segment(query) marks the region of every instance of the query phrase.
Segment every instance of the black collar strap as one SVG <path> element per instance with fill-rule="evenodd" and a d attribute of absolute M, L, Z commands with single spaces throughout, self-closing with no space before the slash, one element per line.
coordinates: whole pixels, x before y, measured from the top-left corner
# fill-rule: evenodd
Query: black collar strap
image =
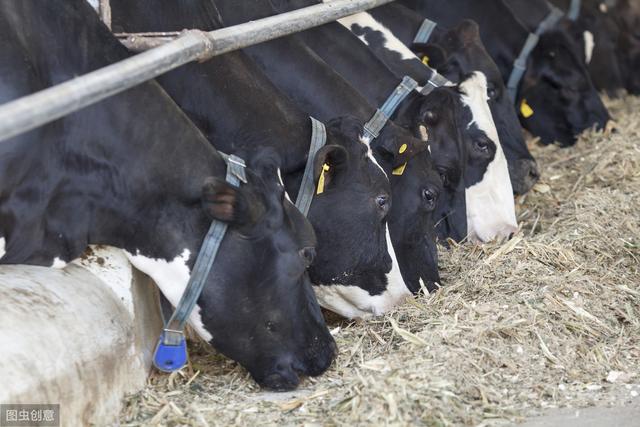
<path fill-rule="evenodd" d="M 567 13 L 567 18 L 572 21 L 577 21 L 580 15 L 581 5 L 581 0 L 572 0 L 570 6 L 569 10 Z"/>
<path fill-rule="evenodd" d="M 368 139 L 370 142 L 377 138 L 384 127 L 393 115 L 396 110 L 403 100 L 414 90 L 418 87 L 418 83 L 410 77 L 405 76 L 399 85 L 395 89 L 382 106 L 378 109 L 374 115 L 364 126 L 363 137 Z"/>
<path fill-rule="evenodd" d="M 514 62 L 514 66 L 508 81 L 507 87 L 509 96 L 514 104 L 516 102 L 518 87 L 525 73 L 528 58 L 538 42 L 541 35 L 556 25 L 564 15 L 563 12 L 553 5 L 550 5 L 551 11 L 547 17 L 541 22 L 535 32 L 536 33 L 530 33 L 518 57 Z"/>
<path fill-rule="evenodd" d="M 428 19 L 424 19 L 413 41 L 414 44 L 426 44 L 429 40 L 435 29 L 437 25 L 436 23 Z"/>
<path fill-rule="evenodd" d="M 305 216 L 307 216 L 315 191 L 314 162 L 317 151 L 326 144 L 326 129 L 323 123 L 310 116 L 312 124 L 312 130 L 311 143 L 307 161 L 301 184 L 295 204 L 299 211 Z"/>
<path fill-rule="evenodd" d="M 172 316 L 165 325 L 154 353 L 153 362 L 157 369 L 166 372 L 173 372 L 184 366 L 187 360 L 186 344 L 184 334 L 185 325 L 198 300 L 227 230 L 227 224 L 223 222 L 214 220 L 211 225 L 198 254 L 194 267 L 185 290 Z M 247 183 L 245 170 L 246 166 L 244 160 L 234 155 L 221 154 L 227 165 L 226 181 L 232 185 L 239 186 L 241 182 Z"/>

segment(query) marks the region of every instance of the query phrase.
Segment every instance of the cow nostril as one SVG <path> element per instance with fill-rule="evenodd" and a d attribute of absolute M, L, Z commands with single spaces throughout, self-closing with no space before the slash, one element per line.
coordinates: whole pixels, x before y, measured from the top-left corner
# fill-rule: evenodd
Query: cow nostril
<path fill-rule="evenodd" d="M 537 168 L 533 167 L 529 172 L 529 177 L 533 179 L 538 180 L 540 176 L 538 171 Z"/>

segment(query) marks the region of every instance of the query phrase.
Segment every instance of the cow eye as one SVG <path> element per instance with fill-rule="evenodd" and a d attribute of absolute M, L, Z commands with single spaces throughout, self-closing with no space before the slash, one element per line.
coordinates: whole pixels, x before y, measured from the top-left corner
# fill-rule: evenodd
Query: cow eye
<path fill-rule="evenodd" d="M 437 201 L 438 195 L 436 191 L 432 189 L 426 188 L 422 190 L 422 197 L 429 210 L 434 209 Z"/>
<path fill-rule="evenodd" d="M 316 251 L 314 247 L 305 247 L 298 252 L 300 256 L 303 260 L 305 264 L 306 269 L 307 268 L 312 264 L 315 259 L 316 253 Z"/>
<path fill-rule="evenodd" d="M 379 208 L 383 210 L 386 209 L 387 206 L 389 202 L 389 197 L 386 195 L 380 195 L 376 197 L 376 203 Z"/>
<path fill-rule="evenodd" d="M 425 122 L 426 122 L 429 124 L 434 124 L 437 120 L 437 115 L 434 111 L 430 110 L 427 110 L 424 115 Z"/>
<path fill-rule="evenodd" d="M 488 98 L 492 100 L 496 98 L 497 96 L 497 92 L 495 88 L 488 88 L 487 92 Z"/>
<path fill-rule="evenodd" d="M 489 145 L 490 145 L 489 141 L 483 138 L 481 138 L 476 140 L 475 141 L 475 145 L 478 150 L 482 152 L 487 152 L 489 149 Z"/>

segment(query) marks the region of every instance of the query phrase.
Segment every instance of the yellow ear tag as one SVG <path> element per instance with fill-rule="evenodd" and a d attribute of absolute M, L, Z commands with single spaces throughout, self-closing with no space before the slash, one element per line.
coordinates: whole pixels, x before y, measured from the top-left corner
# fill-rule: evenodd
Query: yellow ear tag
<path fill-rule="evenodd" d="M 407 165 L 407 163 L 406 163 L 402 165 L 393 170 L 392 173 L 394 175 L 399 176 L 403 175 Z"/>
<path fill-rule="evenodd" d="M 325 172 L 329 171 L 330 170 L 330 166 L 329 165 L 325 163 L 322 167 L 322 171 L 319 177 L 319 178 L 316 195 L 320 195 L 324 192 L 325 180 Z"/>
<path fill-rule="evenodd" d="M 534 115 L 534 111 L 531 106 L 527 103 L 526 99 L 523 99 L 521 105 L 520 111 L 522 115 L 524 118 L 528 118 Z"/>
<path fill-rule="evenodd" d="M 404 154 L 402 153 L 406 152 L 407 148 L 408 148 L 407 144 L 402 144 L 399 150 L 399 154 Z"/>
<path fill-rule="evenodd" d="M 429 64 L 429 57 L 425 55 L 424 57 L 423 55 L 422 62 L 423 64 L 428 66 Z"/>

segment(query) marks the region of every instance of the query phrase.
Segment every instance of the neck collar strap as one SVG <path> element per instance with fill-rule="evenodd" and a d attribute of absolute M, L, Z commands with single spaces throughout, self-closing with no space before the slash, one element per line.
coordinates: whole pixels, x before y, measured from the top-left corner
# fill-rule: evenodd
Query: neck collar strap
<path fill-rule="evenodd" d="M 173 372 L 184 366 L 187 360 L 186 344 L 184 334 L 185 326 L 192 311 L 195 306 L 204 286 L 227 230 L 227 223 L 214 220 L 211 225 L 198 254 L 194 267 L 185 290 L 174 312 L 169 320 L 165 325 L 154 353 L 153 362 L 158 369 L 165 372 Z M 247 183 L 244 160 L 234 155 L 221 154 L 227 165 L 226 181 L 235 186 L 239 186 L 241 182 Z"/>
<path fill-rule="evenodd" d="M 567 18 L 572 21 L 577 21 L 580 15 L 581 5 L 581 0 L 572 0 L 570 6 L 569 10 L 567 13 Z"/>
<path fill-rule="evenodd" d="M 301 184 L 295 204 L 299 211 L 306 217 L 315 193 L 314 160 L 317 153 L 326 143 L 327 138 L 325 125 L 321 122 L 310 116 L 312 127 L 312 132 L 310 149 Z"/>
<path fill-rule="evenodd" d="M 437 25 L 438 24 L 428 19 L 424 19 L 413 41 L 414 44 L 427 44 L 432 35 Z"/>
<path fill-rule="evenodd" d="M 363 137 L 367 138 L 370 142 L 377 138 L 384 127 L 393 115 L 398 107 L 409 94 L 418 87 L 418 83 L 410 77 L 405 76 L 399 85 L 395 89 L 382 106 L 378 109 L 374 115 L 364 126 Z"/>
<path fill-rule="evenodd" d="M 527 62 L 528 58 L 533 50 L 538 44 L 540 36 L 556 25 L 564 15 L 563 12 L 553 5 L 550 5 L 551 11 L 543 21 L 538 26 L 535 33 L 530 33 L 519 55 L 514 62 L 513 68 L 507 84 L 508 94 L 514 104 L 516 101 L 518 88 L 526 70 Z"/>

